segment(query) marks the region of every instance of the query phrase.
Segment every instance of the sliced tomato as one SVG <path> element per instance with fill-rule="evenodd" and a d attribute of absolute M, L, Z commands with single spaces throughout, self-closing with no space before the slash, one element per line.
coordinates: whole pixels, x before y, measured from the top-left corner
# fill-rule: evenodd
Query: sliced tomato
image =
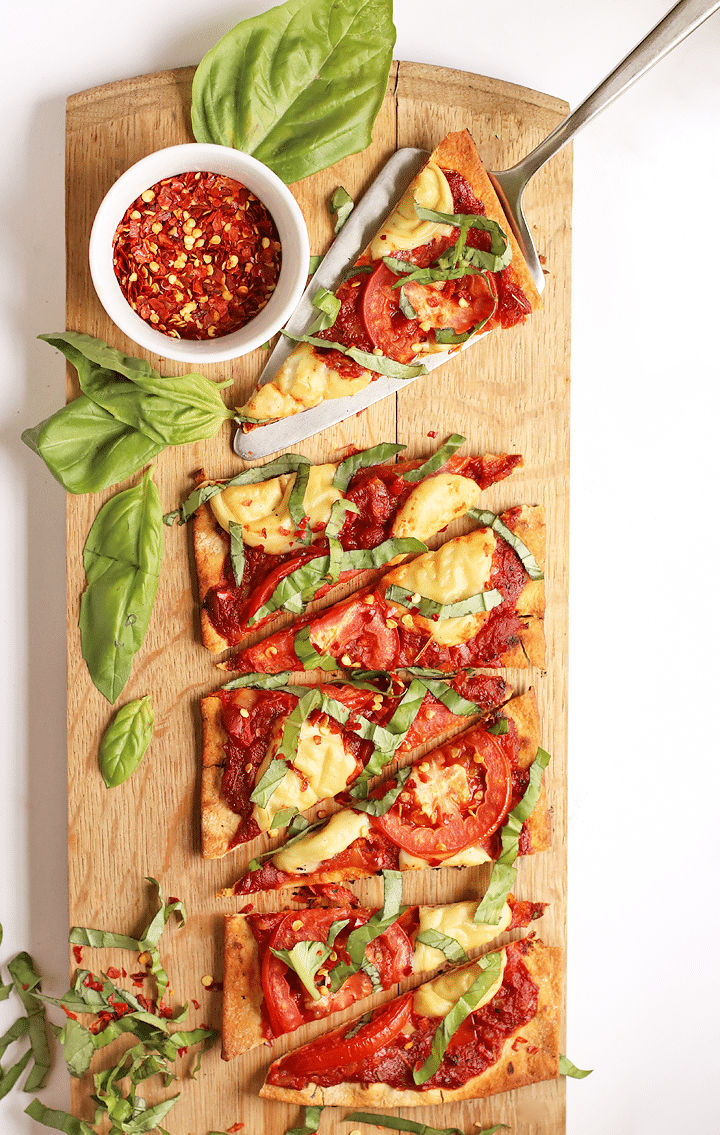
<path fill-rule="evenodd" d="M 375 348 L 379 348 L 386 357 L 402 363 L 409 363 L 418 352 L 412 347 L 416 342 L 427 338 L 427 334 L 421 331 L 417 320 L 410 320 L 399 310 L 400 288 L 392 288 L 401 279 L 381 261 L 369 279 L 363 297 L 362 314 L 367 333 Z"/>
<path fill-rule="evenodd" d="M 387 1008 L 376 1010 L 372 1019 L 353 1036 L 346 1039 L 342 1034 L 347 1031 L 347 1025 L 285 1056 L 281 1062 L 283 1075 L 310 1075 L 361 1061 L 392 1041 L 410 1020 L 412 1011 L 412 992 L 390 1003 Z"/>
<path fill-rule="evenodd" d="M 454 759 L 447 756 L 447 750 L 417 763 L 399 798 L 390 810 L 375 821 L 396 846 L 424 859 L 444 859 L 458 853 L 466 847 L 491 835 L 505 818 L 512 793 L 512 772 L 510 763 L 501 745 L 493 735 L 483 731 L 475 731 L 475 735 Z M 482 768 L 484 777 L 478 775 Z"/>
<path fill-rule="evenodd" d="M 491 315 L 495 306 L 495 296 L 488 277 L 478 274 L 446 281 L 442 288 L 412 283 L 406 286 L 407 297 L 421 322 L 428 321 L 436 328 L 450 328 L 457 334 L 464 334 Z"/>
<path fill-rule="evenodd" d="M 298 568 L 303 566 L 324 553 L 323 548 L 315 547 L 299 553 L 295 556 L 283 562 L 267 574 L 259 585 L 253 592 L 249 600 L 246 615 L 246 621 L 250 619 L 270 598 L 281 581 Z"/>

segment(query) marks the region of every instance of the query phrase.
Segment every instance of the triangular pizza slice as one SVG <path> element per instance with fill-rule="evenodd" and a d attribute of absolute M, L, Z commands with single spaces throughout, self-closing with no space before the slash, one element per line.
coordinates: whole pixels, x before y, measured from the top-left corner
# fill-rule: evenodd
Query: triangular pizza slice
<path fill-rule="evenodd" d="M 561 951 L 529 936 L 454 969 L 380 1006 L 367 1016 L 346 1023 L 272 1063 L 260 1096 L 298 1104 L 365 1106 L 387 1108 L 428 1105 L 483 1097 L 560 1075 L 559 1033 L 561 997 Z"/>
<path fill-rule="evenodd" d="M 259 1044 L 272 1041 L 306 1023 L 325 1018 L 380 990 L 387 990 L 411 975 L 428 974 L 451 962 L 462 962 L 506 931 L 526 926 L 543 915 L 546 904 L 507 898 L 496 923 L 474 922 L 479 903 L 472 901 L 435 906 L 401 905 L 401 878 L 396 872 L 386 872 L 384 907 L 375 910 L 352 905 L 225 916 L 222 1051 L 226 1061 Z"/>
<path fill-rule="evenodd" d="M 354 668 L 392 670 L 417 666 L 452 672 L 464 667 L 543 666 L 545 658 L 544 618 L 545 598 L 543 571 L 545 548 L 544 509 L 522 505 L 497 515 L 487 511 L 468 510 L 480 527 L 385 573 L 378 583 L 317 614 L 304 616 L 295 624 L 238 653 L 224 665 L 226 669 L 272 673 L 286 670 Z"/>
<path fill-rule="evenodd" d="M 249 430 L 258 422 L 287 417 L 329 399 L 347 396 L 365 388 L 379 374 L 408 379 L 424 373 L 492 329 L 514 327 L 542 303 L 470 134 L 465 130 L 448 135 L 431 155 L 398 204 L 333 294 L 320 288 L 313 299 L 320 312 L 315 323 L 297 345 L 270 382 L 258 387 L 240 411 Z"/>
<path fill-rule="evenodd" d="M 542 790 L 542 772 L 550 756 L 539 746 L 539 721 L 533 690 L 508 702 L 494 714 L 492 724 L 484 720 L 369 789 L 363 783 L 350 788 L 351 805 L 294 835 L 292 826 L 283 846 L 252 861 L 249 872 L 224 894 L 245 894 L 303 884 L 340 882 L 366 877 L 387 869 L 403 871 L 445 866 L 467 866 L 500 860 L 510 869 L 515 856 L 540 851 L 549 846 L 549 823 Z"/>
<path fill-rule="evenodd" d="M 365 570 L 383 566 L 407 554 L 425 551 L 423 543 L 480 502 L 484 490 L 523 464 L 520 455 L 459 456 L 456 452 L 465 439 L 455 434 L 428 459 L 386 463 L 406 446 L 386 442 L 349 455 L 339 463 L 312 464 L 304 457 L 290 453 L 224 481 L 201 480 L 177 514 L 182 523 L 193 517 L 193 540 L 201 609 L 201 632 L 204 645 L 215 653 L 234 645 L 285 610 L 297 614 L 311 601 Z"/>
<path fill-rule="evenodd" d="M 383 686 L 375 682 L 324 683 L 313 687 L 286 684 L 287 676 L 246 675 L 200 701 L 203 729 L 202 818 L 202 853 L 205 858 L 218 858 L 267 831 L 281 828 L 322 799 L 334 797 L 354 784 L 356 792 L 394 758 L 494 710 L 510 697 L 513 691 L 501 676 L 461 674 L 448 681 L 418 677 L 405 684 L 398 678 L 387 678 Z"/>

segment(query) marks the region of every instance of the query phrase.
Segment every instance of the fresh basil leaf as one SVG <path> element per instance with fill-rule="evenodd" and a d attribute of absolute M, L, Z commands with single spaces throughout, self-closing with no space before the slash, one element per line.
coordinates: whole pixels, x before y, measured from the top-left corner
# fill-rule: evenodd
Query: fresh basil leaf
<path fill-rule="evenodd" d="M 417 319 L 418 315 L 407 296 L 404 287 L 401 287 L 399 294 L 399 308 L 402 314 L 409 320 Z"/>
<path fill-rule="evenodd" d="M 95 687 L 113 704 L 119 697 L 129 678 L 134 656 L 142 645 L 151 615 L 157 589 L 163 550 L 162 513 L 159 495 L 149 470 L 139 485 L 118 493 L 101 508 L 88 534 L 83 557 L 87 586 L 81 598 L 79 622 L 82 654 Z"/>
<path fill-rule="evenodd" d="M 253 626 L 277 610 L 283 609 L 296 613 L 301 613 L 309 600 L 326 584 L 331 562 L 329 553 L 309 561 L 297 568 L 282 579 L 266 602 L 248 620 L 248 628 Z M 307 601 L 305 595 L 309 595 Z"/>
<path fill-rule="evenodd" d="M 384 767 L 392 760 L 397 750 L 404 741 L 418 713 L 426 694 L 426 688 L 421 682 L 413 680 L 405 692 L 389 722 L 383 727 L 361 717 L 357 733 L 364 739 L 372 740 L 374 751 L 361 773 L 353 783 L 349 793 L 357 800 L 367 798 L 369 781 L 381 772 Z"/>
<path fill-rule="evenodd" d="M 285 963 L 295 972 L 313 1000 L 319 1000 L 321 995 L 315 984 L 315 976 L 329 956 L 332 951 L 329 945 L 315 941 L 300 941 L 289 950 L 270 947 L 272 954 Z"/>
<path fill-rule="evenodd" d="M 354 207 L 354 201 L 343 186 L 338 186 L 332 196 L 329 206 L 330 212 L 337 218 L 334 228 L 334 234 L 337 236 L 345 224 Z"/>
<path fill-rule="evenodd" d="M 256 156 L 289 185 L 369 146 L 373 124 L 385 96 L 395 38 L 391 0 L 345 0 L 341 6 L 333 0 L 287 0 L 281 5 L 241 22 L 204 56 L 197 70 L 192 88 L 192 128 L 196 140 L 234 147 Z"/>
<path fill-rule="evenodd" d="M 309 269 L 308 277 L 312 277 L 318 269 L 324 258 L 324 255 L 314 254 L 310 256 Z"/>
<path fill-rule="evenodd" d="M 338 466 L 333 478 L 333 487 L 343 492 L 346 491 L 352 478 L 359 469 L 389 461 L 392 457 L 406 448 L 404 444 L 390 443 L 379 443 L 379 444 L 348 456 Z"/>
<path fill-rule="evenodd" d="M 420 943 L 441 951 L 445 956 L 447 960 L 456 963 L 464 963 L 469 960 L 463 948 L 457 940 L 434 929 L 427 929 L 417 936 L 416 943 Z"/>
<path fill-rule="evenodd" d="M 273 814 L 272 821 L 272 830 L 286 827 L 287 825 L 297 813 L 297 808 L 285 808 Z"/>
<path fill-rule="evenodd" d="M 216 495 L 228 488 L 240 485 L 255 484 L 292 472 L 299 473 L 302 467 L 310 464 L 309 459 L 301 455 L 285 454 L 263 465 L 250 468 L 226 481 L 204 485 L 193 491 L 177 512 L 167 515 L 169 520 L 177 518 L 180 524 L 186 523 L 199 507 Z"/>
<path fill-rule="evenodd" d="M 138 768 L 152 738 L 154 719 L 154 713 L 147 696 L 128 703 L 119 710 L 103 735 L 98 754 L 100 771 L 108 788 L 121 785 Z"/>
<path fill-rule="evenodd" d="M 276 754 L 270 761 L 262 776 L 256 785 L 250 797 L 251 802 L 262 808 L 266 809 L 278 785 L 284 778 L 288 769 L 288 762 L 297 752 L 301 728 L 312 712 L 320 703 L 322 695 L 320 690 L 316 689 L 309 692 L 301 698 L 284 722 L 281 743 Z"/>
<path fill-rule="evenodd" d="M 337 582 L 344 568 L 344 560 L 345 554 L 338 537 L 343 526 L 347 512 L 358 513 L 360 508 L 352 501 L 343 499 L 334 501 L 331 510 L 331 514 L 325 529 L 325 534 L 329 543 L 329 560 L 327 574 L 327 579 L 332 583 Z"/>
<path fill-rule="evenodd" d="M 298 658 L 302 663 L 305 670 L 317 668 L 327 671 L 342 669 L 340 662 L 331 656 L 318 654 L 310 641 L 311 625 L 308 625 L 297 632 L 294 637 L 294 649 Z"/>
<path fill-rule="evenodd" d="M 421 1068 L 413 1068 L 413 1079 L 416 1084 L 424 1084 L 433 1076 L 440 1066 L 449 1043 L 453 1035 L 497 981 L 502 972 L 502 950 L 482 956 L 476 963 L 481 969 L 480 974 L 467 991 L 458 1000 L 438 1026 L 434 1034 L 431 1052 Z"/>
<path fill-rule="evenodd" d="M 338 935 L 345 926 L 349 924 L 350 919 L 345 919 L 343 920 L 336 920 L 332 922 L 329 928 L 327 941 L 328 945 L 332 947 Z"/>
<path fill-rule="evenodd" d="M 26 1016 L 22 1016 L 15 1021 L 9 1028 L 0 1040 L 0 1060 L 3 1057 L 5 1052 L 11 1043 L 27 1035 L 29 1030 L 29 1020 Z M 9 986 L 10 990 L 14 989 L 12 981 Z"/>
<path fill-rule="evenodd" d="M 464 248 L 464 240 L 460 255 L 480 266 L 487 271 L 498 272 L 508 266 L 512 259 L 512 248 L 503 229 L 497 222 L 485 216 L 473 214 L 448 214 L 422 207 L 416 203 L 415 210 L 419 218 L 463 228 L 475 228 L 489 233 L 491 237 L 490 251 Z"/>
<path fill-rule="evenodd" d="M 295 526 L 299 527 L 301 523 L 306 517 L 306 512 L 304 504 L 305 493 L 309 479 L 310 463 L 305 458 L 296 464 L 295 478 L 288 502 L 288 510 Z"/>
<path fill-rule="evenodd" d="M 397 556 L 422 553 L 428 550 L 426 545 L 421 541 L 413 537 L 392 537 L 371 549 L 355 549 L 344 553 L 342 564 L 342 570 L 367 570 L 381 567 Z"/>
<path fill-rule="evenodd" d="M 388 256 L 383 256 L 381 261 L 396 275 L 407 275 L 412 273 L 416 270 L 416 266 L 411 262 L 398 257 Z"/>
<path fill-rule="evenodd" d="M 230 552 L 231 564 L 236 586 L 241 587 L 244 572 L 245 560 L 245 552 L 242 525 L 232 521 L 229 522 Z"/>
<path fill-rule="evenodd" d="M 395 777 L 395 785 L 382 796 L 363 800 L 354 800 L 352 806 L 355 811 L 361 811 L 373 816 L 382 816 L 392 807 L 400 794 L 412 770 L 412 764 L 398 771 Z"/>
<path fill-rule="evenodd" d="M 498 736 L 507 735 L 509 731 L 509 722 L 506 717 L 502 717 L 493 724 L 487 726 L 487 732 Z"/>
<path fill-rule="evenodd" d="M 567 1076 L 578 1079 L 582 1079 L 591 1074 L 593 1070 L 583 1070 L 579 1069 L 564 1055 L 560 1053 L 559 1062 L 559 1075 Z"/>
<path fill-rule="evenodd" d="M 63 1111 L 46 1107 L 40 1100 L 34 1098 L 25 1110 L 26 1114 L 36 1121 L 45 1126 L 62 1132 L 66 1135 L 96 1135 L 95 1130 L 90 1125 Z"/>
<path fill-rule="evenodd" d="M 439 1129 L 419 1122 L 399 1117 L 357 1111 L 345 1116 L 344 1122 L 355 1122 L 366 1123 L 399 1131 L 409 1132 L 413 1135 L 465 1135 L 457 1128 Z M 504 1124 L 498 1124 L 480 1131 L 476 1131 L 474 1135 L 494 1135 L 499 1129 L 509 1127 Z"/>
<path fill-rule="evenodd" d="M 287 1130 L 285 1135 L 313 1135 L 318 1130 L 321 1113 L 325 1109 L 321 1106 L 304 1107 L 304 1121 L 302 1126 L 298 1126 Z M 218 1133 L 218 1135 L 224 1135 L 224 1133 Z"/>
<path fill-rule="evenodd" d="M 0 1076 L 0 1099 L 4 1098 L 14 1086 L 26 1068 L 32 1057 L 32 1050 L 28 1049 L 17 1061 L 14 1065 Z"/>
<path fill-rule="evenodd" d="M 391 585 L 385 590 L 384 597 L 387 602 L 397 603 L 405 607 L 416 609 L 419 614 L 426 618 L 443 620 L 488 611 L 501 604 L 503 600 L 501 593 L 496 589 L 479 592 L 466 599 L 448 604 L 443 604 L 413 592 L 399 585 Z"/>
<path fill-rule="evenodd" d="M 397 362 L 384 355 L 377 355 L 363 351 L 353 346 L 349 348 L 338 342 L 318 338 L 310 334 L 299 336 L 294 335 L 283 329 L 282 334 L 296 342 L 305 342 L 324 350 L 336 350 L 346 355 L 368 370 L 400 380 L 410 379 L 428 373 L 427 368 L 424 364 L 405 364 Z"/>
<path fill-rule="evenodd" d="M 330 328 L 334 325 L 341 306 L 341 301 L 329 290 L 321 287 L 312 298 L 312 305 L 320 312 L 308 333 L 313 335 Z"/>
<path fill-rule="evenodd" d="M 445 680 L 439 680 L 435 677 L 426 676 L 421 672 L 416 676 L 428 692 L 439 701 L 452 713 L 457 716 L 467 716 L 476 715 L 486 712 L 484 708 L 458 693 L 450 684 L 445 675 Z M 408 672 L 415 673 L 415 668 L 411 668 Z M 428 676 L 433 672 L 428 671 Z"/>
<path fill-rule="evenodd" d="M 468 515 L 482 526 L 490 528 L 503 538 L 513 549 L 520 559 L 527 573 L 532 580 L 544 579 L 543 572 L 532 554 L 520 538 L 503 523 L 497 515 L 487 510 L 481 510 L 472 508 L 468 510 Z"/>
<path fill-rule="evenodd" d="M 61 1037 L 64 1058 L 70 1075 L 77 1078 L 81 1077 L 89 1070 L 96 1047 L 93 1035 L 87 1028 L 78 1021 L 68 1018 L 62 1030 Z"/>
<path fill-rule="evenodd" d="M 407 472 L 403 474 L 403 479 L 409 482 L 420 482 L 424 477 L 435 475 L 449 459 L 464 443 L 466 439 L 461 435 L 453 433 L 440 448 L 418 468 Z"/>
<path fill-rule="evenodd" d="M 271 675 L 256 673 L 249 673 L 240 675 L 222 686 L 221 689 L 230 691 L 250 686 L 270 690 L 277 689 L 288 684 L 293 674 L 288 671 Z"/>
<path fill-rule="evenodd" d="M 27 1031 L 33 1063 L 22 1090 L 30 1092 L 43 1087 L 51 1066 L 50 1052 L 46 1027 L 45 1010 L 41 1001 L 34 993 L 40 990 L 40 975 L 36 972 L 32 959 L 24 950 L 10 961 L 7 966 L 16 991 L 24 1007 L 27 1019 Z"/>
<path fill-rule="evenodd" d="M 385 933 L 397 920 L 406 908 L 401 905 L 402 895 L 402 875 L 400 871 L 383 870 L 384 894 L 383 907 L 374 913 L 367 922 L 356 927 L 350 934 L 344 946 L 350 958 L 350 962 L 339 961 L 330 972 L 330 984 L 332 993 L 337 992 L 348 977 L 364 968 L 366 947 L 375 939 Z"/>

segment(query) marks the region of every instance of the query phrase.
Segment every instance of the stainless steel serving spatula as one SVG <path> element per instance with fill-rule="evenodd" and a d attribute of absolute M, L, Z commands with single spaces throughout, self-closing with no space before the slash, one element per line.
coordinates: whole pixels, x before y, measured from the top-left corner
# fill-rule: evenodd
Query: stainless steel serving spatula
<path fill-rule="evenodd" d="M 547 160 L 572 139 L 574 135 L 720 7 L 720 0 L 680 0 L 643 40 L 542 143 L 513 168 L 500 172 L 489 172 L 512 229 L 523 252 L 538 291 L 544 288 L 544 274 L 522 210 L 522 195 L 527 182 Z M 427 151 L 406 147 L 393 156 L 364 195 L 317 270 L 286 328 L 293 335 L 305 334 L 317 315 L 311 299 L 321 287 L 334 292 L 345 269 L 352 264 L 374 235 L 380 222 L 395 206 L 429 155 Z M 327 400 L 316 407 L 245 433 L 235 432 L 234 451 L 245 460 L 265 457 L 350 417 L 388 395 L 404 388 L 416 379 L 395 379 L 380 375 L 363 390 L 345 398 Z M 259 380 L 261 385 L 273 378 L 295 344 L 282 336 L 271 354 Z M 429 371 L 446 360 L 443 354 L 428 358 L 425 365 Z"/>

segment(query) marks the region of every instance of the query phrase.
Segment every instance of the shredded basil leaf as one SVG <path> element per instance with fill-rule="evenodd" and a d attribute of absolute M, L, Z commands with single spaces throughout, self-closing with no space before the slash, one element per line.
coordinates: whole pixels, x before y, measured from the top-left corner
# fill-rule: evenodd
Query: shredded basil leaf
<path fill-rule="evenodd" d="M 363 351 L 355 347 L 347 347 L 337 342 L 321 339 L 309 334 L 298 336 L 292 334 L 283 329 L 282 334 L 296 342 L 305 342 L 324 350 L 336 350 L 346 355 L 368 370 L 400 380 L 414 378 L 428 373 L 427 368 L 424 364 L 405 364 L 397 362 L 384 355 L 377 355 Z"/>
<path fill-rule="evenodd" d="M 448 214 L 425 208 L 416 203 L 415 210 L 420 219 L 451 225 L 464 229 L 466 234 L 468 228 L 474 228 L 487 232 L 491 235 L 490 251 L 464 248 L 465 240 L 463 237 L 459 259 L 464 258 L 491 272 L 499 272 L 510 264 L 512 257 L 512 248 L 501 226 L 495 221 L 485 216 L 473 214 Z"/>
<path fill-rule="evenodd" d="M 513 549 L 520 559 L 531 580 L 539 580 L 544 578 L 543 572 L 532 554 L 520 538 L 505 525 L 497 515 L 487 510 L 482 510 L 471 508 L 467 512 L 471 518 L 476 520 L 484 527 L 490 528 L 503 538 Z"/>
<path fill-rule="evenodd" d="M 419 681 L 413 680 L 405 692 L 390 721 L 383 727 L 362 718 L 358 732 L 361 737 L 371 740 L 375 749 L 362 772 L 354 782 L 349 793 L 357 800 L 367 798 L 369 781 L 380 772 L 393 758 L 397 750 L 404 741 L 415 719 L 425 697 L 426 687 Z"/>
<path fill-rule="evenodd" d="M 283 727 L 282 740 L 277 753 L 269 763 L 264 773 L 256 785 L 250 798 L 251 802 L 262 808 L 266 809 L 278 785 L 284 778 L 288 769 L 287 761 L 290 756 L 296 754 L 302 726 L 312 712 L 320 703 L 322 695 L 318 688 L 309 692 L 300 699 L 291 713 L 285 720 Z"/>
<path fill-rule="evenodd" d="M 48 1108 L 38 1099 L 33 1099 L 24 1112 L 44 1126 L 63 1132 L 67 1135 L 96 1135 L 95 1129 L 83 1121 L 61 1110 Z"/>
<path fill-rule="evenodd" d="M 507 717 L 501 717 L 498 721 L 491 725 L 487 726 L 487 732 L 498 736 L 507 735 L 509 731 L 509 723 Z"/>
<path fill-rule="evenodd" d="M 304 1107 L 304 1122 L 302 1126 L 295 1127 L 286 1131 L 285 1135 L 313 1135 L 318 1131 L 321 1113 L 325 1109 L 321 1106 Z"/>
<path fill-rule="evenodd" d="M 422 617 L 443 620 L 488 611 L 501 604 L 503 600 L 502 594 L 496 589 L 479 592 L 466 599 L 448 604 L 442 604 L 398 585 L 393 584 L 386 588 L 384 595 L 385 601 L 399 604 L 408 608 L 414 608 Z"/>
<path fill-rule="evenodd" d="M 405 481 L 416 483 L 428 476 L 435 474 L 462 445 L 466 439 L 461 435 L 453 433 L 440 448 L 418 468 L 402 474 Z"/>
<path fill-rule="evenodd" d="M 271 690 L 280 688 L 288 684 L 292 676 L 292 672 L 287 671 L 271 675 L 256 673 L 249 673 L 238 676 L 221 687 L 221 689 L 230 691 L 251 686 Z"/>
<path fill-rule="evenodd" d="M 337 236 L 345 224 L 354 207 L 354 201 L 343 186 L 338 186 L 334 192 L 329 204 L 330 212 L 337 218 L 334 228 L 334 234 Z"/>
<path fill-rule="evenodd" d="M 410 765 L 398 771 L 395 780 L 395 785 L 381 797 L 354 801 L 352 806 L 354 811 L 361 811 L 373 816 L 382 816 L 394 805 L 412 771 L 413 766 Z"/>
<path fill-rule="evenodd" d="M 593 1070 L 582 1070 L 577 1068 L 564 1054 L 560 1054 L 559 1061 L 559 1074 L 578 1079 L 582 1079 L 591 1074 Z"/>
<path fill-rule="evenodd" d="M 439 701 L 452 713 L 457 716 L 468 716 L 481 714 L 487 712 L 485 708 L 459 694 L 450 684 L 448 680 L 440 680 L 434 677 L 425 677 L 422 673 L 418 673 L 417 678 L 431 695 Z M 414 667 L 408 672 L 415 673 Z M 427 673 L 432 674 L 432 670 Z"/>
<path fill-rule="evenodd" d="M 230 548 L 231 565 L 236 586 L 241 587 L 245 564 L 245 551 L 242 525 L 231 521 L 229 524 Z"/>
<path fill-rule="evenodd" d="M 313 305 L 320 313 L 310 328 L 308 334 L 313 335 L 330 328 L 334 325 L 341 307 L 341 301 L 331 292 L 325 288 L 320 288 L 311 300 Z"/>
<path fill-rule="evenodd" d="M 399 295 L 399 308 L 403 315 L 409 320 L 417 319 L 417 314 L 406 294 L 404 287 L 401 287 Z"/>
<path fill-rule="evenodd" d="M 370 942 L 385 933 L 397 920 L 406 908 L 401 905 L 402 895 L 402 875 L 400 871 L 383 870 L 384 896 L 383 907 L 374 913 L 367 922 L 356 927 L 347 938 L 345 948 L 350 958 L 350 962 L 339 961 L 330 972 L 331 992 L 337 992 L 348 977 L 358 972 L 366 964 L 365 951 Z"/>
<path fill-rule="evenodd" d="M 311 254 L 309 264 L 309 270 L 308 274 L 310 278 L 315 274 L 324 258 L 324 255 L 315 254 Z"/>
<path fill-rule="evenodd" d="M 32 1060 L 33 1064 L 23 1086 L 24 1091 L 31 1092 L 43 1087 L 51 1065 L 44 1006 L 39 996 L 41 979 L 28 952 L 22 951 L 7 964 L 13 986 L 23 1005 L 26 1015 L 13 1024 L 0 1042 L 0 1057 L 13 1039 L 26 1036 L 30 1043 L 29 1051 L 5 1074 L 3 1087 L 0 1097 L 8 1092 Z"/>
<path fill-rule="evenodd" d="M 301 455 L 285 454 L 264 465 L 249 468 L 229 480 L 205 485 L 193 490 L 177 512 L 166 514 L 168 518 L 177 518 L 180 524 L 186 523 L 199 507 L 216 495 L 228 488 L 240 485 L 255 484 L 292 472 L 299 473 L 302 467 L 311 465 L 309 459 Z"/>
<path fill-rule="evenodd" d="M 464 963 L 469 960 L 463 948 L 457 940 L 434 929 L 427 929 L 417 936 L 416 943 L 420 943 L 441 951 L 445 956 L 447 960 L 456 963 Z"/>
<path fill-rule="evenodd" d="M 457 1128 L 439 1129 L 419 1122 L 399 1117 L 356 1111 L 346 1116 L 343 1122 L 355 1122 L 366 1123 L 399 1131 L 409 1132 L 415 1135 L 465 1135 Z M 494 1135 L 501 1128 L 508 1128 L 507 1124 L 498 1124 L 474 1133 L 477 1135 Z"/>
<path fill-rule="evenodd" d="M 481 969 L 480 974 L 467 991 L 458 1000 L 438 1026 L 433 1037 L 431 1053 L 421 1067 L 413 1069 L 413 1078 L 416 1084 L 424 1084 L 433 1076 L 440 1066 L 449 1043 L 453 1035 L 497 981 L 502 971 L 502 950 L 482 956 L 475 964 Z"/>
<path fill-rule="evenodd" d="M 406 448 L 404 444 L 390 443 L 379 443 L 379 444 L 349 456 L 339 464 L 333 478 L 333 487 L 345 492 L 352 478 L 359 469 L 388 461 L 394 456 Z"/>

